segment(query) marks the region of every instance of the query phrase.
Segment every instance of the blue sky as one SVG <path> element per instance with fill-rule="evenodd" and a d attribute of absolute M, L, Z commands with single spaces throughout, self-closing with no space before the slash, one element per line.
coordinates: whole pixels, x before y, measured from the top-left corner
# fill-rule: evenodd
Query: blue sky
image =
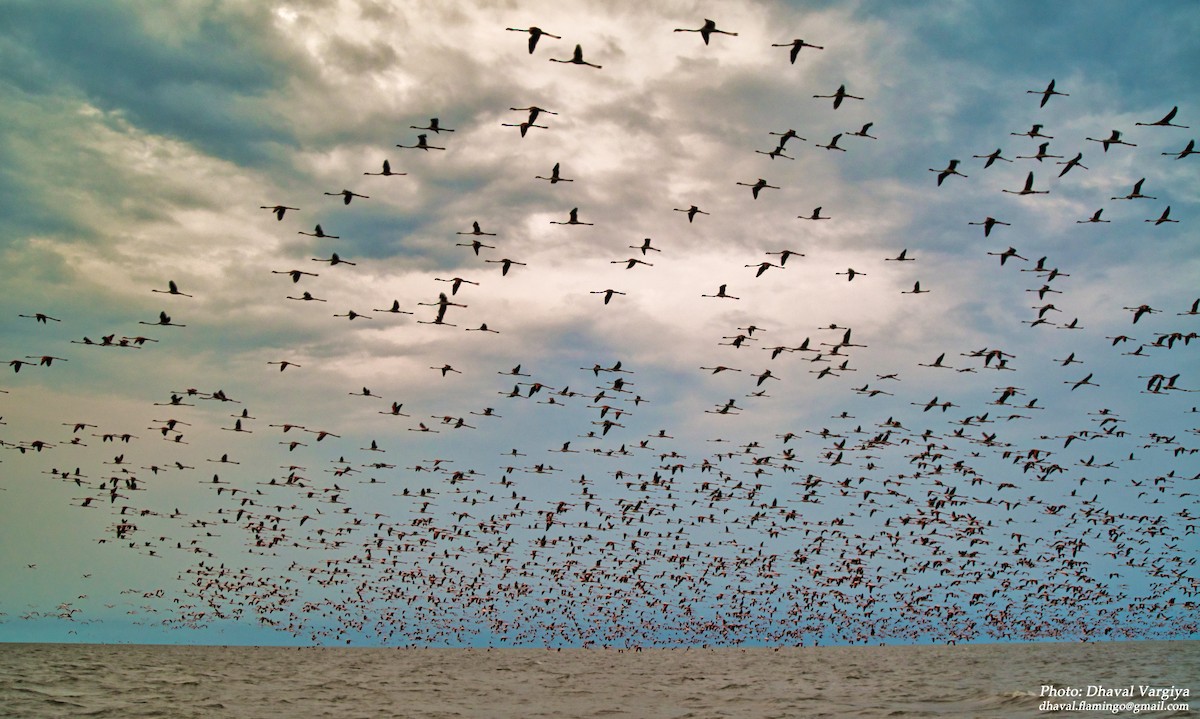
<path fill-rule="evenodd" d="M 1194 636 L 1196 567 L 1197 332 L 1200 262 L 1192 226 L 1200 216 L 1196 156 L 1177 157 L 1200 130 L 1196 79 L 1200 14 L 1187 3 L 626 3 L 428 3 L 363 1 L 324 3 L 10 3 L 1 8 L 0 149 L 3 283 L 0 486 L 0 640 L 569 644 L 998 640 Z M 707 18 L 737 36 L 695 34 Z M 530 54 L 523 27 L 547 31 Z M 568 63 L 577 44 L 595 68 Z M 793 64 L 784 43 L 807 41 Z"/>

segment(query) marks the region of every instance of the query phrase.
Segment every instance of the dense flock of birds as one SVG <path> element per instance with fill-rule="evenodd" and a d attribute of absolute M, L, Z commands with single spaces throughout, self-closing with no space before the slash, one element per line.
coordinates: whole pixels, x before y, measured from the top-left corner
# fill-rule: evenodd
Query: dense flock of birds
<path fill-rule="evenodd" d="M 536 348 L 516 367 L 496 367 L 495 391 L 468 413 L 424 407 L 362 387 L 340 401 L 370 403 L 377 440 L 355 442 L 345 430 L 256 413 L 254 399 L 213 388 L 158 388 L 150 426 L 131 428 L 101 417 L 64 417 L 58 436 L 28 437 L 18 422 L 3 426 L 5 452 L 34 458 L 61 485 L 59 501 L 98 526 L 105 549 L 180 566 L 175 584 L 128 588 L 130 612 L 173 628 L 256 622 L 313 642 L 456 643 L 617 645 L 851 642 L 1176 636 L 1196 632 L 1196 428 L 1184 434 L 1128 425 L 1121 413 L 1098 404 L 1087 415 L 1057 417 L 1066 434 L 1037 436 L 1021 428 L 1058 410 L 1039 401 L 1039 393 L 1086 394 L 1107 382 L 1084 349 L 1061 357 L 1020 357 L 1002 347 L 931 349 L 926 362 L 856 375 L 872 344 L 889 341 L 833 322 L 785 327 L 776 320 L 731 328 L 696 374 L 696 387 L 714 375 L 744 378 L 744 396 L 715 398 L 705 412 L 737 434 L 737 415 L 753 413 L 780 381 L 838 382 L 877 409 L 871 417 L 841 412 L 818 424 L 740 440 L 711 437 L 683 446 L 672 429 L 647 428 L 638 413 L 667 399 L 638 377 L 640 368 L 610 356 L 577 368 L 575 388 L 538 376 Z M 428 301 L 331 311 L 322 291 L 323 274 L 357 271 L 360 260 L 335 250 L 295 267 L 262 267 L 263 280 L 291 290 L 279 297 L 360 326 L 381 320 L 485 336 L 509 329 L 459 320 L 480 281 L 522 282 L 539 270 L 508 255 L 493 229 L 474 221 L 453 240 L 479 275 L 432 277 Z M 1007 192 L 1037 203 L 1049 175 L 1067 182 L 1087 171 L 1083 154 L 1135 152 L 1182 127 L 1175 111 L 1068 146 L 1041 123 L 1011 134 L 1038 145 L 1033 155 L 996 150 L 933 165 L 932 191 L 1013 168 Z M 91 331 L 31 307 L 16 319 L 70 332 L 53 354 L 13 357 L 5 395 L 27 398 L 22 380 L 90 360 L 91 352 L 167 353 L 205 289 L 168 283 L 152 289 L 169 307 L 131 333 Z M 1174 306 L 1127 305 L 1128 333 L 1108 338 L 1110 353 L 1138 358 L 1144 402 L 1172 401 L 1197 389 L 1185 375 L 1200 313 L 1200 300 L 1182 296 Z M 1062 310 L 1073 270 L 997 239 L 1018 230 L 1001 216 L 962 218 L 963 234 L 991 242 L 996 271 L 1027 281 L 1029 332 L 1088 331 Z M 262 199 L 282 229 L 338 246 L 319 220 L 322 193 L 351 212 L 403 175 L 388 159 L 343 190 L 319 188 L 310 196 Z M 485 467 L 442 456 L 445 437 L 484 437 L 517 412 L 529 416 L 561 411 L 556 437 L 533 434 Z M 1193 139 L 1141 160 L 1147 177 L 1098 199 L 1100 203 L 1143 203 L 1155 228 L 1187 221 L 1155 201 L 1155 166 L 1195 155 Z M 769 273 L 804 271 L 800 245 L 748 257 L 735 281 L 710 283 L 700 297 L 723 307 L 741 299 L 738 289 Z M 919 302 L 939 289 L 919 275 L 921 247 L 898 247 L 877 266 L 912 269 L 895 301 Z M 640 273 L 672 261 L 670 243 L 645 237 L 609 263 Z M 19 612 L 19 618 L 84 622 L 104 613 L 81 596 Z M 549 52 L 568 72 L 603 72 L 603 66 L 544 42 L 561 36 L 528 26 L 528 54 Z M 763 172 L 798 155 L 806 133 L 770 127 L 773 145 L 744 150 L 762 155 Z M 452 153 L 454 130 L 434 117 L 399 152 Z M 811 145 L 837 155 L 879 140 L 884 132 L 867 123 Z M 913 398 L 903 380 L 944 373 L 960 391 Z M 429 454 L 388 461 L 388 437 L 424 433 Z M 555 112 L 527 105 L 511 141 L 549 127 Z M 630 298 L 626 289 L 579 288 L 601 313 Z M 250 452 L 281 458 L 281 471 L 268 477 L 239 468 Z M 319 372 L 309 361 L 260 357 L 263 373 Z M 813 89 L 813 102 L 871 103 L 843 86 Z M 1029 101 L 1030 116 L 1070 96 L 1051 81 Z M 555 185 L 588 181 L 547 157 L 548 173 L 530 179 Z M 761 178 L 729 178 L 730 191 L 759 196 L 780 188 Z M 792 64 L 826 48 L 798 39 L 777 44 Z M 694 205 L 677 208 L 680 232 L 694 231 L 709 212 Z M 450 381 L 463 371 L 452 357 L 414 382 Z M 708 19 L 697 30 L 704 44 L 739 41 Z M 174 444 L 170 462 L 144 464 L 150 441 Z M 188 441 L 206 429 L 228 445 L 210 454 Z M 878 269 L 861 265 L 836 273 L 859 287 Z M 576 207 L 552 222 L 589 226 L 587 207 Z M 109 460 L 76 464 L 86 446 L 105 448 Z M 817 206 L 802 221 L 837 222 Z M 1078 223 L 1107 223 L 1104 206 Z"/>

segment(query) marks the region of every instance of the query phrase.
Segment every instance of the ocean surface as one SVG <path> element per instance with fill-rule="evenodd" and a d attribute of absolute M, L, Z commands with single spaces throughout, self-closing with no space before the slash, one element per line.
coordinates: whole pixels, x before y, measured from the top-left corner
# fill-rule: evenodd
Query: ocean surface
<path fill-rule="evenodd" d="M 1124 698 L 1085 695 L 1132 687 L 1135 702 L 1153 704 L 1159 697 L 1140 697 L 1141 684 L 1188 695 L 1200 690 L 1200 642 L 1148 642 L 880 647 L 653 649 L 640 652 L 596 649 L 387 649 L 27 644 L 0 644 L 0 716 L 33 719 L 40 717 L 236 717 L 240 718 L 521 717 L 669 718 L 684 717 L 941 717 L 1126 716 L 1159 717 L 1200 715 L 1200 700 L 1187 695 L 1166 699 L 1189 707 L 1134 711 Z M 1043 711 L 1044 685 L 1061 694 L 1080 693 L 1076 701 L 1107 702 L 1120 708 Z"/>

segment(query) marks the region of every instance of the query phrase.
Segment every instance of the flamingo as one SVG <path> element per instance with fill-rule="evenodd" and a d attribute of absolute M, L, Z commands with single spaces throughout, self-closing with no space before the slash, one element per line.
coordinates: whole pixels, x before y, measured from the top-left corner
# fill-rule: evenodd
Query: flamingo
<path fill-rule="evenodd" d="M 1177 223 L 1180 221 L 1169 218 L 1170 206 L 1168 205 L 1164 210 L 1159 218 L 1155 219 L 1147 219 L 1143 222 L 1153 222 L 1156 226 L 1165 223 Z"/>
<path fill-rule="evenodd" d="M 1147 196 L 1142 194 L 1141 191 L 1142 186 L 1145 181 L 1145 178 L 1141 178 L 1134 184 L 1130 193 L 1123 197 L 1113 197 L 1109 199 L 1158 199 L 1155 197 Z"/>
<path fill-rule="evenodd" d="M 750 187 L 752 191 L 752 195 L 754 199 L 757 199 L 761 189 L 767 188 L 776 189 L 780 189 L 780 187 L 769 185 L 764 179 L 760 178 L 754 183 L 735 182 L 737 185 Z"/>
<path fill-rule="evenodd" d="M 457 235 L 465 235 L 488 236 L 496 236 L 497 233 L 483 232 L 478 221 L 473 221 L 473 230 L 469 232 L 464 232 L 460 231 L 455 233 Z"/>
<path fill-rule="evenodd" d="M 509 31 L 524 32 L 530 35 L 528 42 L 528 53 L 532 55 L 541 37 L 544 36 L 556 39 L 561 39 L 561 37 L 547 32 L 536 26 L 531 26 L 525 29 L 517 28 L 505 28 Z"/>
<path fill-rule="evenodd" d="M 609 304 L 614 294 L 615 295 L 626 295 L 626 293 L 612 289 L 605 289 L 607 290 L 595 291 L 591 291 L 590 294 L 600 294 L 604 295 L 603 302 L 605 305 Z"/>
<path fill-rule="evenodd" d="M 994 226 L 999 225 L 1009 226 L 1011 224 L 1009 223 L 997 220 L 990 216 L 979 222 L 968 222 L 969 225 L 983 225 L 985 237 L 989 236 L 991 231 Z"/>
<path fill-rule="evenodd" d="M 429 125 L 425 127 L 414 126 L 410 126 L 410 129 L 426 130 L 436 132 L 434 133 L 439 133 L 443 131 L 448 132 L 454 132 L 455 130 L 439 126 L 439 118 L 434 117 L 429 120 Z"/>
<path fill-rule="evenodd" d="M 815 147 L 820 147 L 824 149 L 831 150 L 845 151 L 845 149 L 838 146 L 838 142 L 842 136 L 842 132 L 834 135 L 828 144 L 824 145 L 815 142 Z"/>
<path fill-rule="evenodd" d="M 1084 139 L 1101 143 L 1104 151 L 1107 152 L 1110 146 L 1116 144 L 1125 145 L 1133 147 L 1136 147 L 1136 144 L 1127 142 L 1120 139 L 1122 133 L 1117 130 L 1112 130 L 1110 136 L 1104 139 L 1088 137 Z"/>
<path fill-rule="evenodd" d="M 1011 160 L 1001 156 L 1001 148 L 997 148 L 994 152 L 986 155 L 973 155 L 972 158 L 982 159 L 986 159 L 984 167 L 985 169 L 991 166 L 997 160 L 1008 162 L 1014 162 Z"/>
<path fill-rule="evenodd" d="M 382 165 L 382 172 L 364 172 L 363 175 L 374 176 L 400 176 L 405 175 L 408 173 L 398 172 L 393 172 L 391 169 L 390 162 L 386 159 L 384 159 Z"/>
<path fill-rule="evenodd" d="M 1033 187 L 1034 176 L 1032 170 L 1028 174 L 1022 189 L 1016 191 L 1005 189 L 1000 190 L 1005 193 L 1021 195 L 1036 194 L 1048 194 L 1048 191 L 1037 191 L 1032 189 Z"/>
<path fill-rule="evenodd" d="M 426 134 L 419 134 L 417 137 L 417 144 L 410 146 L 408 146 L 397 144 L 396 147 L 406 149 L 436 150 L 444 150 L 447 148 L 434 146 L 428 144 Z"/>
<path fill-rule="evenodd" d="M 1044 90 L 1026 90 L 1027 94 L 1038 94 L 1042 95 L 1039 107 L 1044 107 L 1050 97 L 1054 95 L 1069 96 L 1069 94 L 1056 91 L 1055 88 L 1055 81 L 1053 78 Z"/>
<path fill-rule="evenodd" d="M 180 292 L 174 280 L 168 280 L 168 290 L 153 289 L 150 291 L 157 293 L 161 293 L 187 297 L 193 297 L 193 295 L 187 294 Z"/>
<path fill-rule="evenodd" d="M 706 294 L 702 294 L 701 297 L 721 298 L 725 298 L 737 300 L 741 298 L 727 294 L 726 290 L 727 286 L 726 284 L 721 284 L 715 294 L 710 295 Z"/>
<path fill-rule="evenodd" d="M 535 179 L 548 180 L 551 184 L 555 184 L 559 182 L 573 182 L 573 179 L 560 177 L 560 163 L 555 163 L 552 169 L 549 177 L 540 176 L 535 176 Z"/>
<path fill-rule="evenodd" d="M 599 69 L 603 66 L 588 62 L 583 59 L 581 46 L 578 43 L 575 48 L 571 59 L 567 60 L 551 58 L 549 60 L 553 62 L 568 64 L 572 64 L 583 65 Z"/>
<path fill-rule="evenodd" d="M 358 194 L 344 188 L 342 191 L 336 192 L 324 192 L 325 195 L 332 196 L 339 196 L 343 197 L 343 202 L 345 205 L 349 205 L 354 197 L 357 197 L 365 199 L 369 199 L 369 196 Z"/>
<path fill-rule="evenodd" d="M 260 206 L 260 209 L 267 209 L 272 211 L 276 215 L 277 220 L 281 221 L 288 210 L 299 211 L 299 208 L 281 205 L 276 205 L 272 206 Z"/>
<path fill-rule="evenodd" d="M 863 97 L 854 96 L 847 93 L 845 85 L 843 83 L 832 95 L 813 95 L 814 98 L 833 98 L 833 107 L 835 110 L 839 108 L 844 99 L 854 99 L 863 100 Z"/>
<path fill-rule="evenodd" d="M 1189 140 L 1188 144 L 1182 150 L 1177 153 L 1166 152 L 1160 153 L 1165 156 L 1175 156 L 1176 159 L 1180 159 L 1193 154 L 1197 154 L 1195 147 L 1195 140 Z"/>
<path fill-rule="evenodd" d="M 703 214 L 707 215 L 711 213 L 700 210 L 696 205 L 692 205 L 691 207 L 686 209 L 678 208 L 672 208 L 676 211 L 687 213 L 689 223 L 692 222 L 697 214 Z"/>
<path fill-rule="evenodd" d="M 805 42 L 803 39 L 794 39 L 791 43 L 772 44 L 771 47 L 790 47 L 790 63 L 794 64 L 801 50 L 806 47 L 823 50 L 824 46 L 819 46 Z"/>
<path fill-rule="evenodd" d="M 315 227 L 314 232 L 310 232 L 298 231 L 298 234 L 320 238 L 336 239 L 340 239 L 340 236 L 329 235 L 324 232 L 321 225 L 317 224 Z"/>
<path fill-rule="evenodd" d="M 937 184 L 939 187 L 947 176 L 954 175 L 958 175 L 966 178 L 967 176 L 956 169 L 960 161 L 956 159 L 951 159 L 946 167 L 940 171 L 929 167 L 929 171 L 937 172 Z"/>
<path fill-rule="evenodd" d="M 1148 123 L 1139 122 L 1135 122 L 1135 125 L 1140 126 L 1152 126 L 1175 127 L 1184 129 L 1188 129 L 1189 126 L 1184 126 L 1171 123 L 1178 111 L 1178 106 L 1174 106 L 1164 117 L 1157 121 Z"/>
<path fill-rule="evenodd" d="M 715 33 L 733 36 L 737 36 L 738 33 L 721 30 L 716 27 L 716 22 L 710 19 L 705 19 L 702 27 L 697 29 L 676 28 L 674 32 L 696 32 L 700 34 L 705 45 L 709 45 L 710 36 Z"/>
<path fill-rule="evenodd" d="M 550 221 L 551 224 L 570 225 L 592 225 L 595 223 L 582 222 L 577 219 L 578 209 L 577 207 L 570 210 L 569 215 L 569 219 L 566 221 Z"/>

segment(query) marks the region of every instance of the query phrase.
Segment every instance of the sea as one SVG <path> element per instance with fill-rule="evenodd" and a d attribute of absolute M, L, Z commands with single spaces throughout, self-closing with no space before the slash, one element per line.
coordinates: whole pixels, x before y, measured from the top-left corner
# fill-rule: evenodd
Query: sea
<path fill-rule="evenodd" d="M 51 644 L 0 644 L 0 716 L 33 719 L 42 717 L 185 718 L 193 717 L 377 719 L 387 717 L 454 718 L 680 718 L 951 717 L 958 719 L 1005 717 L 1200 717 L 1200 641 L 1133 641 L 1129 642 L 850 647 L 590 649 L 345 648 Z"/>

